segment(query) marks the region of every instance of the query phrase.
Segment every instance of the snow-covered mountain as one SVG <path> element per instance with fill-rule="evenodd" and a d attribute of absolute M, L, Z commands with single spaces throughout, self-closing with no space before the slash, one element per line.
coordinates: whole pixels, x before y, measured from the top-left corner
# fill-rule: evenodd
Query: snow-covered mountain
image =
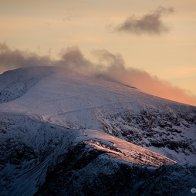
<path fill-rule="evenodd" d="M 190 189 L 195 187 L 196 179 L 196 107 L 178 103 L 146 94 L 135 88 L 99 75 L 87 76 L 71 72 L 63 68 L 51 67 L 29 67 L 6 72 L 0 75 L 0 191 L 0 195 L 101 195 L 120 194 L 127 195 L 134 194 L 138 195 L 169 194 L 191 194 Z M 175 187 L 173 182 L 178 183 Z"/>

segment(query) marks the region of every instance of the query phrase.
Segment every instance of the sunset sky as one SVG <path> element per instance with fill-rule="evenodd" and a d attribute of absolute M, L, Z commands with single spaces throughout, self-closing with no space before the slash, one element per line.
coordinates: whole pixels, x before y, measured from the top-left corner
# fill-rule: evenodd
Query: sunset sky
<path fill-rule="evenodd" d="M 172 86 L 176 86 L 184 90 L 191 95 L 196 96 L 196 0 L 96 0 L 0 0 L 0 42 L 4 43 L 12 49 L 27 50 L 34 52 L 40 55 L 51 55 L 54 59 L 59 57 L 60 51 L 64 48 L 75 46 L 79 48 L 85 56 L 93 62 L 95 61 L 93 53 L 97 50 L 107 50 L 114 54 L 120 54 L 124 60 L 125 66 L 145 71 L 152 75 L 169 82 Z M 5 70 L 5 66 L 1 67 L 0 61 L 0 71 Z"/>

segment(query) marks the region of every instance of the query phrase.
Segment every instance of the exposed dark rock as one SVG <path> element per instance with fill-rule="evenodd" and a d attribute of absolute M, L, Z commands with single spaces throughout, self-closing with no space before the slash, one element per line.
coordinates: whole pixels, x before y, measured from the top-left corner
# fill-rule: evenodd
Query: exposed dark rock
<path fill-rule="evenodd" d="M 190 194 L 190 191 L 196 181 L 196 167 L 181 166 L 175 165 L 169 166 L 163 166 L 157 169 L 155 168 L 142 167 L 137 165 L 133 165 L 126 162 L 119 161 L 110 157 L 103 152 L 100 152 L 84 143 L 82 143 L 70 150 L 64 157 L 63 161 L 50 169 L 48 172 L 45 183 L 35 195 L 75 195 L 85 195 L 89 196 L 108 195 L 169 195 Z"/>
<path fill-rule="evenodd" d="M 5 142 L 0 144 L 0 165 L 5 165 L 3 164 L 10 163 L 15 165 L 19 165 L 24 161 L 29 161 L 32 159 L 38 158 L 37 157 L 37 156 L 33 149 L 28 146 L 25 144 L 24 143 L 12 140 L 8 140 Z"/>
<path fill-rule="evenodd" d="M 109 120 L 108 123 L 103 125 L 107 133 L 108 129 L 113 135 L 117 136 L 121 135 L 125 139 L 135 144 L 148 147 L 152 146 L 160 148 L 164 148 L 165 147 L 169 149 L 177 152 L 181 152 L 187 154 L 187 152 L 196 153 L 195 148 L 192 144 L 195 138 L 187 137 L 185 131 L 196 123 L 196 111 L 194 110 L 190 113 L 183 113 L 182 111 L 176 112 L 163 112 L 158 110 L 152 109 L 147 110 L 143 110 L 139 113 L 135 113 L 131 111 L 124 112 L 120 112 L 115 114 L 109 114 L 103 117 Z M 178 140 L 176 142 L 175 139 L 177 136 Z M 110 121 L 109 119 L 114 119 Z"/>

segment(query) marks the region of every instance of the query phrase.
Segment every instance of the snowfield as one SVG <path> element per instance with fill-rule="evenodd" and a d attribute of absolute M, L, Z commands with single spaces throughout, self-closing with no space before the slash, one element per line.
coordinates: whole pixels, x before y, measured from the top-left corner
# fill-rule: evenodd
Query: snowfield
<path fill-rule="evenodd" d="M 157 195 L 191 194 L 190 189 L 196 185 L 196 107 L 170 101 L 146 94 L 133 87 L 98 76 L 86 76 L 70 72 L 61 68 L 51 67 L 29 67 L 6 72 L 0 75 L 0 190 L 0 195 L 99 195 L 122 194 L 126 195 L 135 194 Z"/>

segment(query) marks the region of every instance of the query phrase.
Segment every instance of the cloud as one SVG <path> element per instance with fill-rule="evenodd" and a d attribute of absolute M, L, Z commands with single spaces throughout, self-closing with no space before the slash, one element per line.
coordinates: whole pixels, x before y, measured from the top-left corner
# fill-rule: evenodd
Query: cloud
<path fill-rule="evenodd" d="M 123 70 L 125 69 L 124 65 L 124 61 L 121 55 L 119 54 L 113 54 L 106 50 L 95 50 L 97 51 L 93 51 L 93 53 L 98 60 L 98 66 L 100 70 L 100 67 L 102 71 L 106 71 L 112 67 L 116 69 L 123 69 Z"/>
<path fill-rule="evenodd" d="M 18 49 L 13 49 L 9 48 L 6 44 L 2 43 L 0 43 L 0 67 L 2 70 L 5 69 L 9 69 L 21 67 L 30 66 L 42 66 L 51 65 L 52 63 L 52 62 L 48 56 L 40 56 L 36 54 L 26 51 L 16 50 Z"/>
<path fill-rule="evenodd" d="M 55 65 L 59 66 L 64 67 L 67 69 L 79 72 L 80 73 L 87 73 L 89 74 L 94 68 L 94 64 L 84 57 L 84 56 L 81 52 L 77 47 L 69 47 L 61 51 L 61 56 L 60 60 L 59 60 L 55 62 Z"/>
<path fill-rule="evenodd" d="M 172 100 L 189 104 L 196 105 L 196 96 L 192 96 L 186 91 L 178 87 L 173 86 L 169 83 L 149 74 L 148 72 L 141 70 L 133 68 L 126 68 L 123 58 L 120 54 L 113 54 L 106 50 L 99 50 L 93 51 L 93 53 L 97 59 L 97 62 L 93 62 L 87 59 L 77 47 L 68 48 L 62 51 L 58 60 L 53 60 L 48 56 L 41 57 L 33 53 L 30 53 L 26 51 L 14 50 L 10 49 L 6 44 L 0 44 L 0 70 L 12 69 L 20 67 L 37 66 L 46 66 L 50 65 L 63 67 L 66 69 L 83 74 L 98 76 L 102 76 L 104 78 L 118 82 L 123 83 L 127 85 L 136 87 L 141 90 L 147 93 L 154 95 Z"/>
<path fill-rule="evenodd" d="M 157 96 L 176 101 L 189 104 L 196 105 L 196 96 L 190 95 L 188 91 L 172 85 L 168 82 L 160 79 L 157 77 L 152 75 L 145 71 L 133 68 L 126 68 L 123 60 L 121 56 L 112 54 L 111 53 L 107 51 L 101 50 L 98 54 L 99 61 L 107 61 L 106 66 L 107 64 L 107 69 L 104 70 L 100 73 L 105 77 L 109 77 L 107 78 L 112 79 L 130 86 L 132 86 L 136 87 L 144 92 Z"/>
<path fill-rule="evenodd" d="M 171 6 L 170 8 L 158 7 L 157 9 L 150 13 L 148 13 L 140 17 L 137 17 L 134 15 L 128 18 L 121 24 L 115 28 L 116 31 L 123 32 L 131 33 L 139 35 L 144 34 L 154 34 L 158 35 L 169 31 L 169 27 L 162 21 L 162 17 L 174 12 L 174 10 Z"/>

